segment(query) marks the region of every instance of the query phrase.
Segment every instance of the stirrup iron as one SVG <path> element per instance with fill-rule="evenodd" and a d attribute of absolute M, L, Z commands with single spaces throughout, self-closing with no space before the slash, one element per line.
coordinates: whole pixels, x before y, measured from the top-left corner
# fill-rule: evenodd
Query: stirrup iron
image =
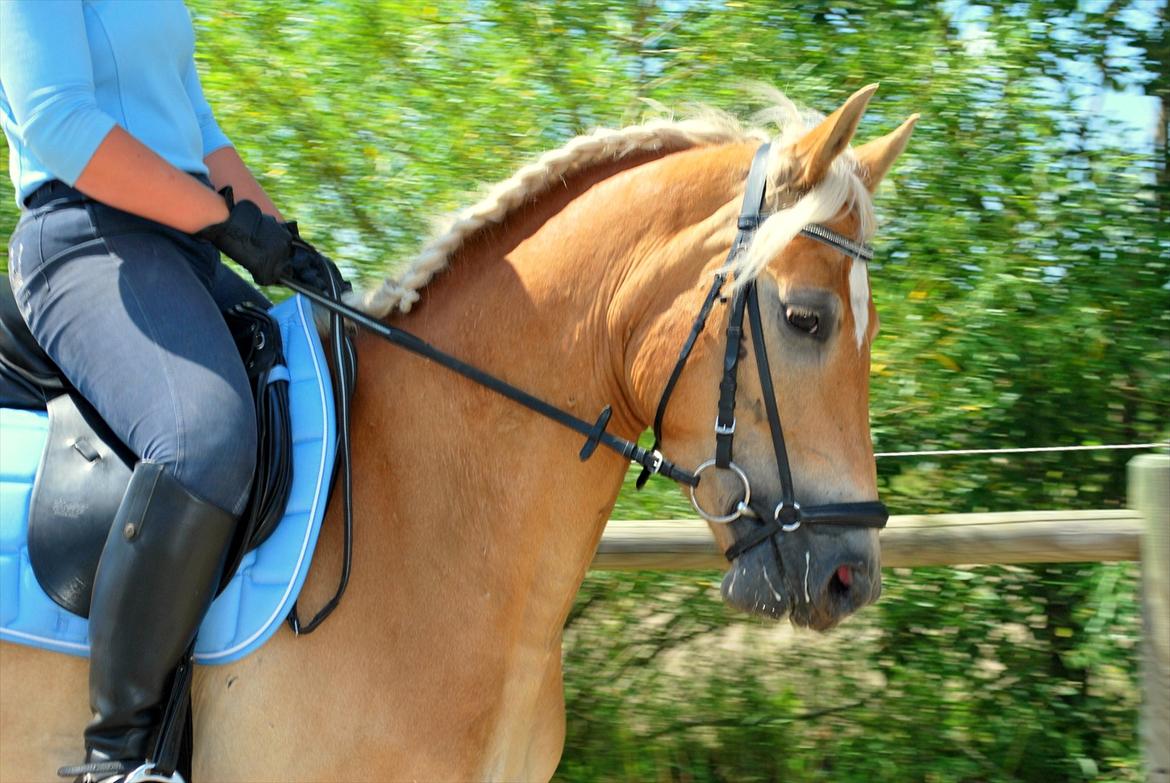
<path fill-rule="evenodd" d="M 155 771 L 155 763 L 147 762 L 128 773 L 121 783 L 187 783 L 182 775 L 176 770 L 169 775 L 164 775 Z"/>

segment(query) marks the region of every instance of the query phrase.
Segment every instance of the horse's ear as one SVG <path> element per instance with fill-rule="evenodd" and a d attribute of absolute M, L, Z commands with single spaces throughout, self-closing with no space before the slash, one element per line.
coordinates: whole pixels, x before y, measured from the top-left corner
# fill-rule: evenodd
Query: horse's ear
<path fill-rule="evenodd" d="M 853 94 L 844 104 L 791 146 L 790 153 L 796 164 L 795 186 L 801 190 L 813 187 L 824 178 L 833 162 L 848 146 L 855 132 L 870 98 L 879 86 L 875 83 L 862 88 Z"/>
<path fill-rule="evenodd" d="M 854 153 L 860 165 L 859 173 L 870 193 L 875 192 L 878 186 L 895 161 L 903 151 L 911 135 L 914 126 L 921 115 L 913 114 L 894 131 L 884 136 L 874 139 L 855 149 Z"/>

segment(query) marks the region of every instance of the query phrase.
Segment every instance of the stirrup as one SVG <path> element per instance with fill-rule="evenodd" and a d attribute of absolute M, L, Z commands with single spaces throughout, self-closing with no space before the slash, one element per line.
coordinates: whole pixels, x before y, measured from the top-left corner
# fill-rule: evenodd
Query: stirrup
<path fill-rule="evenodd" d="M 169 775 L 164 775 L 154 771 L 156 765 L 152 762 L 146 762 L 129 773 L 121 783 L 187 783 L 182 775 L 176 770 Z"/>
<path fill-rule="evenodd" d="M 147 761 L 134 768 L 133 762 L 105 761 L 73 766 L 62 767 L 58 771 L 58 776 L 63 777 L 75 776 L 75 783 L 139 783 L 187 783 L 177 770 L 168 776 L 154 771 L 155 763 Z"/>
<path fill-rule="evenodd" d="M 63 766 L 57 770 L 57 777 L 74 777 L 74 783 L 85 783 L 90 780 L 99 783 L 106 783 L 106 781 L 117 781 L 134 769 L 134 762 L 114 760 L 105 760 L 103 761 L 92 761 L 77 765 Z"/>

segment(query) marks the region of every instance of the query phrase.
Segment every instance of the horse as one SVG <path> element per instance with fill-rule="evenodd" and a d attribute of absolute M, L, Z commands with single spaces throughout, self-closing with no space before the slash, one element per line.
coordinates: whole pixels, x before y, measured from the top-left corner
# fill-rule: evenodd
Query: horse
<path fill-rule="evenodd" d="M 728 271 L 735 287 L 754 279 L 796 494 L 804 504 L 876 500 L 876 474 L 868 421 L 868 369 L 878 324 L 864 263 L 799 233 L 816 222 L 862 242 L 874 231 L 872 194 L 906 144 L 917 114 L 887 135 L 851 150 L 850 143 L 876 85 L 870 85 L 825 118 L 802 115 L 779 93 L 776 102 L 787 119 L 767 158 L 767 216 L 749 247 L 727 262 L 750 162 L 767 135 L 720 114 L 592 132 L 546 154 L 455 217 L 401 274 L 352 297 L 362 308 L 580 417 L 612 405 L 611 432 L 633 440 L 646 430 L 714 272 Z M 356 555 L 345 601 L 318 633 L 298 638 L 285 628 L 261 649 L 235 664 L 199 668 L 194 682 L 195 779 L 216 781 L 548 780 L 560 762 L 565 724 L 561 664 L 561 631 L 626 474 L 629 462 L 605 450 L 581 462 L 579 436 L 475 384 L 361 332 L 356 344 L 361 370 L 352 409 Z M 735 608 L 824 630 L 877 598 L 881 588 L 878 538 L 873 529 L 806 526 L 739 555 L 722 581 L 724 600 Z M 76 757 L 86 716 L 86 661 L 28 647 L 0 644 L 0 779 L 48 780 L 57 764 Z M 663 448 L 677 464 L 696 467 L 710 456 L 730 298 L 721 295 L 675 387 L 661 427 Z M 741 349 L 735 456 L 755 497 L 781 496 L 761 383 L 751 351 Z M 301 601 L 318 606 L 331 595 L 342 562 L 339 509 L 330 508 Z M 703 508 L 733 510 L 742 499 L 743 485 L 730 470 L 707 470 L 696 494 Z M 735 525 L 712 525 L 713 536 L 726 549 L 736 537 Z"/>

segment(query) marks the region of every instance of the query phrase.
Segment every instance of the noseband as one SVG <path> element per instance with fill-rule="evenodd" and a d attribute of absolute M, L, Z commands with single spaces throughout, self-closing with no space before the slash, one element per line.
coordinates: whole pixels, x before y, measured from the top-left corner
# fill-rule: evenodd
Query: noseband
<path fill-rule="evenodd" d="M 888 519 L 888 509 L 879 501 L 837 503 L 802 507 L 796 498 L 770 370 L 755 279 L 736 289 L 729 314 L 717 416 L 715 423 L 715 456 L 696 467 L 690 489 L 691 502 L 700 516 L 713 523 L 728 524 L 740 518 L 754 519 L 757 523 L 747 535 L 736 540 L 725 552 L 728 561 L 781 533 L 792 533 L 804 525 L 884 528 Z M 750 320 L 752 342 L 781 485 L 781 498 L 773 509 L 753 496 L 746 472 L 732 460 L 736 425 L 735 410 L 738 368 L 745 313 Z M 732 245 L 725 269 L 747 248 L 764 218 L 762 211 L 766 190 L 766 162 L 770 145 L 764 143 L 754 156 L 737 225 L 738 233 Z M 653 427 L 655 439 L 651 452 L 658 454 L 665 410 L 692 350 L 725 283 L 726 272 L 717 272 L 659 401 Z M 743 484 L 743 496 L 729 514 L 714 514 L 704 509 L 695 495 L 699 477 L 710 469 L 730 470 Z M 803 228 L 800 234 L 862 261 L 872 260 L 872 249 L 816 223 Z M 655 471 L 645 466 L 635 485 L 640 488 Z"/>

